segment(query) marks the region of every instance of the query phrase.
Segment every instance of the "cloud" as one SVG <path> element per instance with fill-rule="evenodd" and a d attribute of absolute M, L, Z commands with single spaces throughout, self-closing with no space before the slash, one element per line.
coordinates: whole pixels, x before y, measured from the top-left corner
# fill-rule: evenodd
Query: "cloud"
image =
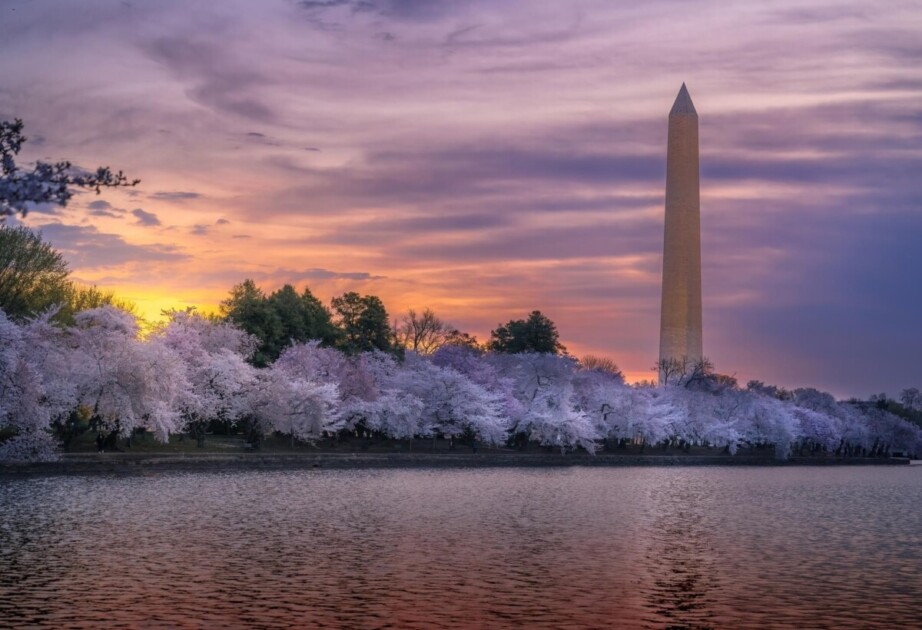
<path fill-rule="evenodd" d="M 236 12 L 206 2 L 177 11 L 172 2 L 137 5 L 129 11 L 52 0 L 24 5 L 0 24 L 1 112 L 29 111 L 30 131 L 48 138 L 39 153 L 87 164 L 110 163 L 158 183 L 160 192 L 120 191 L 108 196 L 114 205 L 151 207 L 195 257 L 171 268 L 158 291 L 212 300 L 207 273 L 259 274 L 268 283 L 307 281 L 330 291 L 367 281 L 393 311 L 425 305 L 479 334 L 534 307 L 553 315 L 568 346 L 614 356 L 627 370 L 644 371 L 656 354 L 667 112 L 680 83 L 687 80 L 700 115 L 706 346 L 720 369 L 792 386 L 810 381 L 848 395 L 915 385 L 918 349 L 916 272 L 922 138 L 917 23 L 922 10 L 908 3 L 868 7 L 813 1 L 732 9 L 712 0 L 675 20 L 676 0 L 632 6 L 595 0 L 577 3 L 323 0 L 236 6 Z M 222 182 L 220 199 L 181 190 L 192 181 Z M 206 240 L 189 233 L 220 232 L 218 216 L 234 222 L 233 239 Z M 152 284 L 143 256 L 184 253 L 144 247 L 139 255 L 146 285 Z M 93 65 L 97 89 L 87 90 L 79 70 Z M 81 235 L 104 259 L 103 236 Z M 88 207 L 89 216 L 115 216 L 120 208 Z M 260 258 L 241 262 L 242 241 Z M 75 95 L 63 108 L 60 91 Z M 130 244 L 109 243 L 117 254 Z"/>
<path fill-rule="evenodd" d="M 273 275 L 288 278 L 293 282 L 313 280 L 311 281 L 337 280 L 375 280 L 384 279 L 385 276 L 377 275 L 367 272 L 339 272 L 321 268 L 313 268 L 300 271 L 281 269 L 277 270 Z"/>
<path fill-rule="evenodd" d="M 226 225 L 230 223 L 231 222 L 227 219 L 223 218 L 219 218 L 215 223 L 217 225 Z"/>
<path fill-rule="evenodd" d="M 780 10 L 770 12 L 767 17 L 770 23 L 778 23 L 784 25 L 810 23 L 821 23 L 841 21 L 854 21 L 867 22 L 871 16 L 869 10 L 843 6 L 825 6 L 809 7 Z"/>
<path fill-rule="evenodd" d="M 90 212 L 91 216 L 105 217 L 110 218 L 121 218 L 122 214 L 115 212 L 104 210 L 94 210 Z"/>
<path fill-rule="evenodd" d="M 130 213 L 138 219 L 137 224 L 145 226 L 158 226 L 162 224 L 156 214 L 148 212 L 140 208 L 136 208 Z"/>
<path fill-rule="evenodd" d="M 258 132 L 249 132 L 244 135 L 244 138 L 250 143 L 270 147 L 282 147 L 286 145 L 283 142 L 266 134 Z"/>
<path fill-rule="evenodd" d="M 258 89 L 267 83 L 267 75 L 254 68 L 247 67 L 247 63 L 237 58 L 225 42 L 211 42 L 178 37 L 165 36 L 155 40 L 144 48 L 152 59 L 162 64 L 181 80 L 190 84 L 187 95 L 191 100 L 220 112 L 257 122 L 272 122 L 275 118 L 274 112 L 257 94 Z"/>
<path fill-rule="evenodd" d="M 922 45 L 919 41 L 917 29 L 902 26 L 893 28 L 879 28 L 870 27 L 857 30 L 849 34 L 847 39 L 850 45 L 870 50 L 885 57 L 898 62 L 917 63 L 922 57 Z"/>
<path fill-rule="evenodd" d="M 325 285 L 330 282 L 335 291 L 345 283 L 355 282 L 359 283 L 385 280 L 386 276 L 378 275 L 368 272 L 343 272 L 320 268 L 295 269 L 285 268 L 265 268 L 255 269 L 243 267 L 228 267 L 219 269 L 207 270 L 193 275 L 200 286 L 218 285 L 224 289 L 249 278 L 271 291 L 285 284 L 299 285 L 304 283 Z"/>
<path fill-rule="evenodd" d="M 426 0 L 300 0 L 297 4 L 311 14 L 317 14 L 326 10 L 345 9 L 347 13 L 352 15 L 363 14 L 369 14 L 401 20 L 432 20 L 449 14 L 465 4 L 470 4 L 470 2 L 443 3 Z"/>
<path fill-rule="evenodd" d="M 86 207 L 90 210 L 89 214 L 92 216 L 112 218 L 121 218 L 126 213 L 125 209 L 113 207 L 108 201 L 99 199 L 88 203 Z"/>
<path fill-rule="evenodd" d="M 362 163 L 329 169 L 291 168 L 276 162 L 281 167 L 290 169 L 302 183 L 295 187 L 271 192 L 264 211 L 269 216 L 316 214 L 353 211 L 358 208 L 383 207 L 427 210 L 457 208 L 460 213 L 471 216 L 471 207 L 492 212 L 524 214 L 542 209 L 562 211 L 568 208 L 583 209 L 592 204 L 613 209 L 638 206 L 649 202 L 649 195 L 611 194 L 618 185 L 628 185 L 635 189 L 652 186 L 660 187 L 665 175 L 665 165 L 662 156 L 621 153 L 615 151 L 562 149 L 554 140 L 505 144 L 500 138 L 493 144 L 486 142 L 478 147 L 462 145 L 399 151 L 378 151 L 366 155 Z"/>
<path fill-rule="evenodd" d="M 120 235 L 101 232 L 93 226 L 79 226 L 60 223 L 48 223 L 35 226 L 43 236 L 65 255 L 66 259 L 77 269 L 94 269 L 155 262 L 175 262 L 190 258 L 174 245 L 139 245 L 128 243 Z"/>
<path fill-rule="evenodd" d="M 656 220 L 641 220 L 628 224 L 620 223 L 607 225 L 603 223 L 574 227 L 563 227 L 531 228 L 519 227 L 459 242 L 447 243 L 437 242 L 409 243 L 398 249 L 403 256 L 423 259 L 437 256 L 440 260 L 458 262 L 528 260 L 558 260 L 578 258 L 605 257 L 615 255 L 641 255 L 657 249 L 661 244 L 661 228 Z"/>
<path fill-rule="evenodd" d="M 181 202 L 200 198 L 203 196 L 198 193 L 186 191 L 160 191 L 147 195 L 149 199 L 160 201 Z"/>
<path fill-rule="evenodd" d="M 342 6 L 351 6 L 356 3 L 352 0 L 300 0 L 297 4 L 303 8 L 311 11 L 320 9 L 324 9 Z"/>

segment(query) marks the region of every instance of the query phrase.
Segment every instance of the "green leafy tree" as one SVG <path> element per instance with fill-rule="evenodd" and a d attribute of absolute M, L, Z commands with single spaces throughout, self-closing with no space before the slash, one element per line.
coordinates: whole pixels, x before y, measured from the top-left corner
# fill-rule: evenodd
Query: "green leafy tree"
<path fill-rule="evenodd" d="M 281 325 L 280 336 L 275 343 L 279 352 L 293 342 L 304 342 L 312 340 L 320 340 L 326 345 L 333 345 L 338 339 L 338 331 L 333 323 L 330 311 L 307 288 L 299 295 L 292 285 L 287 284 L 269 296 L 268 301 L 278 316 Z"/>
<path fill-rule="evenodd" d="M 247 280 L 233 287 L 228 298 L 220 304 L 221 315 L 258 339 L 259 345 L 251 360 L 255 366 L 264 367 L 277 358 L 279 352 L 278 341 L 283 336 L 283 327 L 280 317 L 267 297 L 252 279 Z"/>
<path fill-rule="evenodd" d="M 395 351 L 394 334 L 389 325 L 387 313 L 382 301 L 374 295 L 362 296 L 355 292 L 348 292 L 332 300 L 332 307 L 337 317 L 337 323 L 342 333 L 339 345 L 344 352 L 353 353 L 376 350 L 391 352 Z"/>
<path fill-rule="evenodd" d="M 24 227 L 14 227 L 0 226 L 0 306 L 11 319 L 21 319 L 35 315 L 65 302 L 71 289 L 68 266 L 62 255 L 42 239 L 40 234 Z"/>
<path fill-rule="evenodd" d="M 94 286 L 88 287 L 79 286 L 69 280 L 69 268 L 61 253 L 42 239 L 40 234 L 25 227 L 12 227 L 0 225 L 0 308 L 13 320 L 21 320 L 57 308 L 53 320 L 69 325 L 74 324 L 74 315 L 85 310 L 106 305 L 111 305 L 136 316 L 135 306 L 129 302 L 117 298 L 114 293 L 101 290 Z"/>
<path fill-rule="evenodd" d="M 66 292 L 64 301 L 59 305 L 59 309 L 54 319 L 69 326 L 75 323 L 74 316 L 81 311 L 106 306 L 112 306 L 133 315 L 136 319 L 140 319 L 135 304 L 129 301 L 117 297 L 114 292 L 102 290 L 95 286 L 81 286 L 70 283 Z"/>
<path fill-rule="evenodd" d="M 514 354 L 530 352 L 556 354 L 564 354 L 567 350 L 559 341 L 559 336 L 555 324 L 547 317 L 537 310 L 529 314 L 528 318 L 524 320 L 512 320 L 492 331 L 490 340 L 487 344 L 487 349 L 494 352 Z"/>
<path fill-rule="evenodd" d="M 120 171 L 114 172 L 108 167 L 98 167 L 94 173 L 74 167 L 70 162 L 64 161 L 49 163 L 39 161 L 30 168 L 24 168 L 16 164 L 16 158 L 27 139 L 22 133 L 24 126 L 22 120 L 16 119 L 12 122 L 0 120 L 0 219 L 18 213 L 25 216 L 33 204 L 51 203 L 65 207 L 77 188 L 95 190 L 98 195 L 102 188 L 129 186 L 135 186 L 141 180 L 130 180 Z"/>
<path fill-rule="evenodd" d="M 232 322 L 258 339 L 259 346 L 252 359 L 253 364 L 262 367 L 274 362 L 285 348 L 295 343 L 301 343 L 316 339 L 327 345 L 334 345 L 339 340 L 341 333 L 333 323 L 331 313 L 306 287 L 301 295 L 289 283 L 267 296 L 250 278 L 232 289 L 229 297 L 221 305 L 221 312 L 224 318 Z"/>

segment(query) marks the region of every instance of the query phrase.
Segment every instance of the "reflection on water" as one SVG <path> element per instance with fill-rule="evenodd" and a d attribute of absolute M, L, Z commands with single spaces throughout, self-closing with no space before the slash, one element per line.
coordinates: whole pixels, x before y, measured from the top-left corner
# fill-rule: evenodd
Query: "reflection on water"
<path fill-rule="evenodd" d="M 707 516 L 714 513 L 709 503 L 710 491 L 706 484 L 707 478 L 700 475 L 686 474 L 665 479 L 660 487 L 650 488 L 646 510 L 651 526 L 647 538 L 647 553 L 650 585 L 647 606 L 654 614 L 649 620 L 652 624 L 693 628 L 714 627 L 720 576 L 710 538 L 711 528 L 717 525 L 708 520 Z"/>
<path fill-rule="evenodd" d="M 0 627 L 397 627 L 557 627 L 744 628 L 772 627 L 885 628 L 916 625 L 922 616 L 922 468 L 620 469 L 240 472 L 219 474 L 162 473 L 145 477 L 50 478 L 0 481 Z"/>

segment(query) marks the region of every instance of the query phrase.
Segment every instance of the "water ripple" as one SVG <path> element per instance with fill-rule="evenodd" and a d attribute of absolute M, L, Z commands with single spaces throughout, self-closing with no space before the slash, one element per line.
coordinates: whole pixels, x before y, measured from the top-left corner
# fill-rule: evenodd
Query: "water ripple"
<path fill-rule="evenodd" d="M 922 618 L 922 470 L 897 468 L 765 469 L 646 468 L 542 470 L 429 470 L 254 472 L 0 480 L 0 625 L 5 627 L 144 628 L 286 627 L 349 628 L 608 628 L 909 627 Z"/>

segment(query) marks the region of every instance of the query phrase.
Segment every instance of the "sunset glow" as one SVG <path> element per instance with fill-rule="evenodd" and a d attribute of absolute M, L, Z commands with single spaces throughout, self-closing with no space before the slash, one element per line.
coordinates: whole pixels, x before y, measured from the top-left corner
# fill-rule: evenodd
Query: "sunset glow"
<path fill-rule="evenodd" d="M 539 309 L 557 323 L 562 343 L 577 357 L 589 353 L 612 357 L 630 380 L 652 379 L 658 344 L 667 114 L 681 82 L 687 82 L 700 118 L 704 347 L 718 371 L 787 386 L 815 386 L 847 397 L 918 385 L 922 296 L 922 83 L 919 79 L 921 9 L 917 3 L 700 3 L 694 11 L 673 0 L 634 6 L 608 2 L 337 0 L 330 2 L 10 2 L 0 5 L 0 119 L 22 118 L 27 125 L 23 161 L 64 158 L 85 166 L 108 164 L 142 180 L 138 188 L 77 195 L 67 208 L 35 208 L 24 220 L 65 254 L 77 281 L 114 291 L 150 319 L 170 307 L 214 310 L 233 285 L 251 277 L 264 289 L 305 285 L 326 303 L 347 290 L 379 295 L 394 319 L 410 308 L 428 308 L 483 341 L 497 324 Z"/>

